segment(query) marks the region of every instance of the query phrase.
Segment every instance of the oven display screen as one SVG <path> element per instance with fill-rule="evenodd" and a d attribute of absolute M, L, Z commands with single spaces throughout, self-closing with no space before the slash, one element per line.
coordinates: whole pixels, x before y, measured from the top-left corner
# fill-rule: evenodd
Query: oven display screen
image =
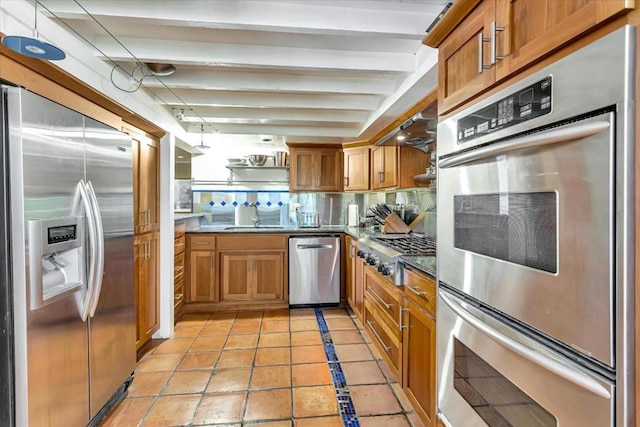
<path fill-rule="evenodd" d="M 454 339 L 454 347 L 455 365 L 453 382 L 455 390 L 459 393 L 482 419 L 491 427 L 515 426 L 522 427 L 557 427 L 557 422 L 555 417 L 489 364 L 457 339 Z"/>
<path fill-rule="evenodd" d="M 64 226 L 52 227 L 48 228 L 48 244 L 52 244 L 65 242 L 76 239 L 76 225 L 70 225 Z"/>
<path fill-rule="evenodd" d="M 534 193 L 501 193 L 454 196 L 454 244 L 456 248 L 552 273 L 557 273 L 557 236 L 558 232 L 557 217 L 557 192 L 536 192 Z"/>
<path fill-rule="evenodd" d="M 532 85 L 487 106 L 473 113 L 458 120 L 457 127 L 457 140 L 460 144 L 481 136 L 542 116 L 551 112 L 552 102 L 552 92 L 551 75 Z"/>

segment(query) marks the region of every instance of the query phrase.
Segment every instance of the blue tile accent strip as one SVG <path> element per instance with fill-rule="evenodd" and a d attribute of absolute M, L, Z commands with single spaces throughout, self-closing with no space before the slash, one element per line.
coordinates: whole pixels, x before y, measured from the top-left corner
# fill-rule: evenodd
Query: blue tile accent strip
<path fill-rule="evenodd" d="M 316 318 L 323 341 L 324 348 L 335 389 L 340 414 L 345 427 L 360 427 L 359 421 L 350 395 L 342 369 L 340 364 L 321 308 L 315 308 L 315 312 Z"/>

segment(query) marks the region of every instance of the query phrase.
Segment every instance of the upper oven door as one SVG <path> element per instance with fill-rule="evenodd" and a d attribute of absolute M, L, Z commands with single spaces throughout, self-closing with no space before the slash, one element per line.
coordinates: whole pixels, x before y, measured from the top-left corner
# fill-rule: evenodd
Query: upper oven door
<path fill-rule="evenodd" d="M 583 120 L 539 130 L 517 138 L 505 140 L 439 160 L 438 223 L 438 272 L 440 280 L 598 361 L 613 367 L 613 298 L 614 168 L 615 114 L 610 112 Z"/>

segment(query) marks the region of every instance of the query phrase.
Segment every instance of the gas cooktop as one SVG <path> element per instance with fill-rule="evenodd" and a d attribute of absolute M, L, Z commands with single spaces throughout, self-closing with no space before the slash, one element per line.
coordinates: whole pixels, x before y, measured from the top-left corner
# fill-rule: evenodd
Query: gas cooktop
<path fill-rule="evenodd" d="M 374 236 L 370 239 L 387 246 L 399 252 L 403 255 L 432 255 L 436 253 L 436 242 L 434 239 L 420 235 L 399 235 L 390 236 Z"/>

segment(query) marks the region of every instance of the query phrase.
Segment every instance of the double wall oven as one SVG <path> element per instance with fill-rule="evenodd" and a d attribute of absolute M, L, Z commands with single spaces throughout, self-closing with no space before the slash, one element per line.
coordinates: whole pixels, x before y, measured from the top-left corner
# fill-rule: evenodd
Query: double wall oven
<path fill-rule="evenodd" d="M 453 426 L 583 427 L 628 426 L 634 421 L 633 313 L 633 227 L 635 27 L 625 27 L 583 48 L 439 123 L 438 180 L 438 409 L 445 422 Z"/>

